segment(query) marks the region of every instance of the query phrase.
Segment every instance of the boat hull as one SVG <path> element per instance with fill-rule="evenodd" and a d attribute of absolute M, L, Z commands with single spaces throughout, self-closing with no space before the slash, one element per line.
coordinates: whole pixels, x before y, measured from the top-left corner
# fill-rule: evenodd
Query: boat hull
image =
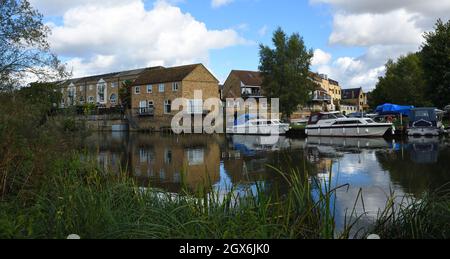
<path fill-rule="evenodd" d="M 443 130 L 433 127 L 431 128 L 409 128 L 407 132 L 409 136 L 439 136 L 443 134 L 444 133 Z"/>
<path fill-rule="evenodd" d="M 277 135 L 286 135 L 289 130 L 289 128 L 285 127 L 234 127 L 227 130 L 227 134 L 234 135 L 260 135 L 264 136 Z"/>
<path fill-rule="evenodd" d="M 325 127 L 309 126 L 306 128 L 306 132 L 307 136 L 333 137 L 383 137 L 390 130 L 392 130 L 392 125 L 375 125 L 373 126 L 360 126 L 338 127 Z"/>

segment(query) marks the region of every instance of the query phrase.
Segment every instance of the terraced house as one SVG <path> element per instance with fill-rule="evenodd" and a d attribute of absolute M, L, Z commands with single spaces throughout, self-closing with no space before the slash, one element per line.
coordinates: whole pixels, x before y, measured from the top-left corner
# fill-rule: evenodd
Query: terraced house
<path fill-rule="evenodd" d="M 163 67 L 150 67 L 148 68 L 144 68 L 126 71 L 105 74 L 86 77 L 67 80 L 68 81 L 61 82 L 62 99 L 60 104 L 61 108 L 66 108 L 71 106 L 88 104 L 94 104 L 99 107 L 110 108 L 120 105 L 119 94 L 119 88 L 127 81 L 132 82 L 138 78 L 143 73 L 150 70 L 160 69 Z"/>
<path fill-rule="evenodd" d="M 200 114 L 205 115 L 211 111 L 204 110 L 203 102 L 210 98 L 214 98 L 219 99 L 219 80 L 202 64 L 195 64 L 183 66 L 148 70 L 144 72 L 136 79 L 132 85 L 132 116 L 134 119 L 133 124 L 141 129 L 159 129 L 163 127 L 170 127 L 173 116 L 180 111 L 172 111 L 172 104 L 175 99 L 180 98 L 184 98 L 188 100 L 187 106 L 187 112 L 192 115 Z M 201 91 L 201 98 L 194 96 L 195 91 Z"/>

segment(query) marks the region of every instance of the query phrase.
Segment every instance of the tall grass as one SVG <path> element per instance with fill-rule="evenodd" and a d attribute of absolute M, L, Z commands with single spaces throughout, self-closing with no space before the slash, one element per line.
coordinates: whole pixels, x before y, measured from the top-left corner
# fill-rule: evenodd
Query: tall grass
<path fill-rule="evenodd" d="M 136 188 L 136 183 L 125 174 L 114 176 L 100 170 L 91 162 L 81 162 L 77 153 L 68 158 L 63 158 L 54 162 L 51 172 L 45 176 L 45 183 L 35 195 L 32 205 L 25 208 L 11 200 L 0 214 L 0 238 L 63 238 L 72 233 L 76 233 L 85 238 L 161 238 L 165 239 L 178 238 L 211 238 L 215 239 L 230 238 L 262 239 L 283 238 L 335 238 L 334 227 L 334 219 L 330 209 L 331 196 L 335 190 L 321 191 L 318 199 L 312 195 L 312 185 L 307 176 L 297 171 L 293 171 L 283 175 L 290 186 L 289 190 L 285 195 L 267 194 L 262 186 L 258 185 L 256 194 L 248 190 L 245 194 L 232 190 L 226 194 L 219 191 L 208 193 L 199 191 L 196 195 L 191 195 L 187 192 L 177 195 L 171 194 L 148 188 Z"/>

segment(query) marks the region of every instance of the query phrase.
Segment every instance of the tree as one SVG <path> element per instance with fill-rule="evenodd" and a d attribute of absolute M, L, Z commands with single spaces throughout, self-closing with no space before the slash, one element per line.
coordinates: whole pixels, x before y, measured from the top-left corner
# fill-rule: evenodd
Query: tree
<path fill-rule="evenodd" d="M 41 14 L 31 6 L 27 0 L 0 0 L 0 90 L 9 89 L 19 84 L 26 78 L 33 77 L 39 80 L 55 80 L 67 76 L 65 68 L 54 54 L 51 53 L 47 38 L 50 31 L 48 27 L 43 24 Z"/>
<path fill-rule="evenodd" d="M 313 83 L 309 78 L 309 69 L 311 64 L 311 60 L 313 56 L 313 51 L 306 49 L 303 39 L 296 33 L 288 37 L 280 28 L 273 34 L 273 43 L 276 49 L 272 49 L 268 46 L 260 45 L 260 64 L 259 69 L 263 76 L 263 83 L 262 87 L 265 94 L 269 98 L 279 98 L 280 102 L 280 110 L 285 118 L 289 118 L 299 105 L 305 105 L 309 100 L 310 93 L 313 89 Z"/>
<path fill-rule="evenodd" d="M 422 64 L 425 74 L 425 79 L 427 83 L 427 92 L 436 107 L 442 108 L 450 103 L 450 20 L 445 24 L 439 19 L 435 26 L 435 31 L 425 33 L 424 37 L 426 41 L 422 47 L 421 56 Z"/>
<path fill-rule="evenodd" d="M 418 52 L 398 58 L 397 62 L 389 60 L 386 65 L 386 73 L 384 77 L 380 77 L 375 90 L 370 94 L 369 105 L 373 108 L 385 103 L 393 103 L 403 105 L 428 106 L 432 104 L 431 103 L 426 96 L 426 84 L 424 78 L 424 74 Z"/>
<path fill-rule="evenodd" d="M 122 106 L 123 107 L 126 109 L 131 109 L 131 93 L 132 91 L 131 86 L 132 82 L 128 80 L 124 81 L 119 89 L 119 99 Z"/>

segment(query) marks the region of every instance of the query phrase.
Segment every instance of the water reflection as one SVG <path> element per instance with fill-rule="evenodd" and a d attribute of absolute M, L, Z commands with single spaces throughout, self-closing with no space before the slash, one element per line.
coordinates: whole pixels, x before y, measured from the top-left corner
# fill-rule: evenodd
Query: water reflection
<path fill-rule="evenodd" d="M 426 191 L 435 190 L 450 181 L 449 163 L 450 159 L 450 148 L 445 139 L 433 138 L 411 139 L 405 142 L 390 141 L 383 139 L 320 138 L 292 139 L 281 137 L 270 146 L 267 141 L 257 136 L 205 136 L 201 135 L 175 136 L 140 134 L 114 134 L 94 134 L 86 143 L 93 155 L 97 156 L 100 165 L 113 171 L 126 170 L 135 178 L 142 187 L 154 187 L 175 193 L 181 192 L 183 181 L 192 192 L 203 186 L 208 192 L 214 189 L 226 192 L 232 185 L 237 191 L 256 190 L 256 183 L 266 185 L 266 191 L 285 191 L 284 180 L 271 166 L 278 168 L 287 172 L 291 169 L 305 170 L 318 179 L 329 179 L 330 173 L 333 187 L 349 183 L 349 188 L 339 190 L 334 204 L 338 220 L 338 227 L 342 225 L 348 209 L 352 209 L 361 189 L 365 203 L 358 202 L 355 210 L 359 213 L 367 212 L 370 217 L 376 215 L 379 209 L 385 207 L 386 199 L 393 190 L 398 196 L 407 195 L 418 196 Z"/>

